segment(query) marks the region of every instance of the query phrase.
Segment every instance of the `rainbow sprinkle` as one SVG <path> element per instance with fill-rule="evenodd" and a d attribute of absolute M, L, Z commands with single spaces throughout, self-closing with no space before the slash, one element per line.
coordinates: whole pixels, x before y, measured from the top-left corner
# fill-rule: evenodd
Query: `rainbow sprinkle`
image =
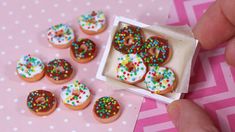
<path fill-rule="evenodd" d="M 115 98 L 104 96 L 106 97 L 102 97 L 96 101 L 95 106 L 94 104 L 94 109 L 93 109 L 96 115 L 101 118 L 106 119 L 111 117 L 117 114 L 120 110 L 120 106 L 117 100 L 113 99 Z"/>
<path fill-rule="evenodd" d="M 30 55 L 25 55 L 27 56 L 22 56 L 18 62 L 17 61 L 17 65 L 16 69 L 20 76 L 24 78 L 32 78 L 36 75 L 41 73 L 44 70 L 45 66 L 41 60 L 39 58 L 33 57 Z"/>
<path fill-rule="evenodd" d="M 143 37 L 141 28 L 132 26 L 128 26 L 121 29 L 117 32 L 115 33 L 113 41 L 114 48 L 122 53 L 127 54 L 132 53 L 136 53 L 140 52 L 140 49 L 143 44 L 144 36 Z M 130 42 L 126 42 L 130 40 L 131 40 L 131 43 L 130 45 L 126 45 L 126 43 L 130 43 Z"/>
<path fill-rule="evenodd" d="M 73 83 L 63 87 L 62 89 L 61 96 L 62 99 L 65 104 L 68 104 L 73 106 L 77 106 L 83 104 L 90 96 L 90 91 L 86 86 L 86 85 L 81 83 L 78 81 L 74 81 Z"/>
<path fill-rule="evenodd" d="M 132 83 L 141 80 L 144 76 L 146 72 L 147 69 L 141 57 L 137 54 L 127 54 L 125 55 L 124 55 L 119 58 L 118 59 L 117 76 L 118 79 L 124 81 L 125 81 Z M 131 67 L 129 66 L 130 64 L 131 66 Z"/>
<path fill-rule="evenodd" d="M 176 77 L 174 72 L 170 69 L 169 68 L 156 66 L 157 67 L 151 67 L 149 72 L 146 75 L 145 79 L 144 83 L 145 82 L 147 87 L 152 93 L 156 93 L 156 94 L 160 92 L 161 91 L 166 90 L 168 88 L 173 86 L 175 81 L 176 81 Z M 159 77 L 160 78 L 156 80 L 157 77 Z"/>
<path fill-rule="evenodd" d="M 79 23 L 81 27 L 85 30 L 95 31 L 96 32 L 102 28 L 103 28 L 106 22 L 105 16 L 103 12 L 101 11 L 91 11 L 93 12 L 89 12 L 80 16 L 79 19 Z"/>
<path fill-rule="evenodd" d="M 146 63 L 150 66 L 158 66 L 162 64 L 170 57 L 169 54 L 169 50 L 170 48 L 168 44 L 167 40 L 164 39 L 160 37 L 155 36 L 151 36 L 153 37 L 148 38 L 145 43 L 141 48 L 140 56 L 142 57 L 145 62 Z M 151 53 L 150 50 L 151 50 L 156 53 Z"/>
<path fill-rule="evenodd" d="M 47 33 L 48 37 L 48 41 L 53 44 L 58 45 L 63 45 L 68 44 L 75 39 L 75 35 L 72 29 L 72 28 L 65 24 L 57 24 L 59 25 L 55 25 L 49 28 Z"/>

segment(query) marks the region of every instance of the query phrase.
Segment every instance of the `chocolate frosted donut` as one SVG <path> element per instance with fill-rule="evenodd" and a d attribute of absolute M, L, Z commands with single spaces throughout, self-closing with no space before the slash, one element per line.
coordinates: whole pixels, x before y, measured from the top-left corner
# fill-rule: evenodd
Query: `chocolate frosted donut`
<path fill-rule="evenodd" d="M 123 28 L 122 28 L 118 31 L 115 33 L 112 44 L 113 44 L 114 48 L 122 53 L 127 54 L 133 53 L 137 53 L 139 52 L 141 48 L 144 43 L 144 37 L 141 28 L 133 26 L 128 26 Z"/>
<path fill-rule="evenodd" d="M 104 96 L 106 97 L 102 97 L 98 99 L 95 103 L 93 110 L 95 117 L 97 120 L 103 123 L 108 123 L 113 121 L 117 119 L 120 115 L 120 106 L 117 100 L 113 99 L 115 98 Z"/>
<path fill-rule="evenodd" d="M 51 61 L 50 61 L 47 66 L 46 75 L 49 80 L 55 83 L 64 83 L 70 80 L 71 78 L 73 73 L 73 69 L 71 64 L 65 60 L 63 59 L 55 59 Z"/>
<path fill-rule="evenodd" d="M 57 101 L 56 103 L 56 98 L 54 94 L 48 91 L 44 90 L 38 90 L 30 92 L 27 98 L 27 105 L 29 109 L 37 115 L 41 116 L 43 115 L 47 115 L 54 111 L 56 107 Z"/>
<path fill-rule="evenodd" d="M 85 63 L 91 61 L 93 58 L 94 60 L 96 50 L 96 46 L 94 42 L 92 40 L 88 39 L 80 39 L 76 42 L 73 42 L 71 48 L 70 47 L 70 52 L 72 59 L 78 62 L 79 63 Z"/>
<path fill-rule="evenodd" d="M 166 63 L 167 63 L 171 56 L 171 49 L 168 44 L 168 42 L 167 40 L 162 38 L 158 36 L 152 36 L 146 40 L 144 45 L 142 46 L 140 55 L 146 63 L 150 66 L 160 66 L 165 64 Z"/>

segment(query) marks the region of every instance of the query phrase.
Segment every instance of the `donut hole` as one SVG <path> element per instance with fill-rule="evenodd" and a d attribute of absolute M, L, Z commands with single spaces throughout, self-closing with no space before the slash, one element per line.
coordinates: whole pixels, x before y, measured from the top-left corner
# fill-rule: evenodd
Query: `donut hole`
<path fill-rule="evenodd" d="M 29 72 L 32 66 L 31 62 L 30 64 L 29 62 L 26 66 L 26 67 L 25 71 L 28 72 Z"/>
<path fill-rule="evenodd" d="M 29 63 L 25 66 L 29 69 L 33 66 L 31 65 L 33 64 Z"/>
<path fill-rule="evenodd" d="M 80 94 L 80 91 L 78 90 L 73 90 L 72 95 L 77 96 L 81 95 Z"/>
<path fill-rule="evenodd" d="M 87 20 L 87 22 L 92 24 L 96 24 L 96 20 L 94 18 L 90 18 L 92 19 Z"/>
<path fill-rule="evenodd" d="M 126 65 L 128 72 L 130 72 L 135 71 L 136 67 L 135 66 L 132 62 L 128 62 Z"/>
<path fill-rule="evenodd" d="M 56 71 L 59 72 L 65 72 L 65 70 L 62 66 L 58 66 L 57 68 L 56 66 Z"/>
<path fill-rule="evenodd" d="M 112 106 L 111 105 L 107 105 L 106 108 L 106 109 L 111 110 L 112 108 Z"/>
<path fill-rule="evenodd" d="M 35 102 L 38 104 L 44 104 L 46 101 L 44 97 L 38 97 Z"/>
<path fill-rule="evenodd" d="M 128 36 L 125 38 L 124 45 L 128 46 L 132 45 L 133 41 L 134 43 L 134 38 L 132 36 Z"/>
<path fill-rule="evenodd" d="M 159 50 L 155 47 L 153 47 L 148 50 L 148 51 L 150 55 L 155 56 L 156 56 L 156 59 L 158 57 L 160 50 Z"/>
<path fill-rule="evenodd" d="M 165 77 L 162 75 L 158 75 L 160 76 L 154 76 L 153 79 L 154 81 L 159 82 Z"/>
<path fill-rule="evenodd" d="M 82 44 L 79 49 L 79 52 L 86 52 L 88 49 L 88 47 L 84 44 Z"/>
<path fill-rule="evenodd" d="M 61 30 L 57 32 L 56 31 L 56 36 L 61 37 L 63 36 L 63 31 Z"/>

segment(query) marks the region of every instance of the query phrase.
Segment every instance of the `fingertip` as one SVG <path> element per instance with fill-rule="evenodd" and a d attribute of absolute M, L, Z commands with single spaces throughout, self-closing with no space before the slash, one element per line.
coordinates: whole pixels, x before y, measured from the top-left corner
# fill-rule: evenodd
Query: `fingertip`
<path fill-rule="evenodd" d="M 228 64 L 235 67 L 235 37 L 229 41 L 227 47 L 225 49 L 225 57 Z"/>
<path fill-rule="evenodd" d="M 188 130 L 192 130 L 196 132 L 203 131 L 214 132 L 218 132 L 218 130 L 215 126 L 210 118 L 201 107 L 200 107 L 191 101 L 184 99 L 179 100 L 175 101 L 168 105 L 167 110 L 169 114 L 170 117 L 178 130 L 182 132 L 187 132 Z"/>
<path fill-rule="evenodd" d="M 204 34 L 205 31 L 202 27 L 200 23 L 199 23 L 193 28 L 192 32 L 193 30 L 194 36 L 198 41 L 199 39 L 199 45 L 204 49 L 212 49 L 216 46 L 212 44 L 214 43 L 208 42 L 208 40 L 205 36 L 205 32 Z"/>
<path fill-rule="evenodd" d="M 177 127 L 179 116 L 180 112 L 179 114 L 180 110 L 179 111 L 180 107 L 179 105 L 181 104 L 179 104 L 180 102 L 181 101 L 177 100 L 173 102 L 167 106 L 167 111 L 169 115 L 173 122 L 176 126 Z"/>
<path fill-rule="evenodd" d="M 216 47 L 220 44 L 223 43 L 233 37 L 235 33 L 235 31 L 234 24 L 233 26 L 229 20 L 228 22 L 228 20 L 221 10 L 221 7 L 219 2 L 215 2 L 215 3 L 210 6 L 210 7 L 200 19 L 197 23 L 193 29 L 193 32 L 196 39 L 198 39 L 203 49 L 212 49 Z"/>
<path fill-rule="evenodd" d="M 178 108 L 179 102 L 179 100 L 177 100 L 173 102 L 168 105 L 167 108 L 168 113 L 172 113 L 174 110 L 174 109 Z"/>
<path fill-rule="evenodd" d="M 199 42 L 200 46 L 204 49 L 211 49 L 215 48 L 218 44 L 220 38 L 217 37 L 215 40 L 215 35 L 216 37 L 218 33 L 214 32 L 216 31 L 212 31 L 215 30 L 212 25 L 208 26 L 208 24 L 210 21 L 208 17 L 207 18 L 208 14 L 207 16 L 208 13 L 206 13 L 194 27 L 192 30 L 195 38 L 200 41 Z M 211 36 L 208 36 L 209 32 Z M 214 23 L 213 25 L 215 25 Z"/>

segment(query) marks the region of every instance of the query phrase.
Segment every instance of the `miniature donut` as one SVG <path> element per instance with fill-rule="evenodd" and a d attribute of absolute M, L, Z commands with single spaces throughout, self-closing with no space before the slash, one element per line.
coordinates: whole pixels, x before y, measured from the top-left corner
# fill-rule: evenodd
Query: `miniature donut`
<path fill-rule="evenodd" d="M 112 44 L 113 44 L 114 48 L 118 51 L 124 54 L 139 53 L 144 43 L 144 38 L 142 30 L 140 27 L 131 26 L 127 26 L 120 29 L 120 30 L 115 33 Z"/>
<path fill-rule="evenodd" d="M 30 111 L 39 116 L 45 116 L 50 114 L 55 110 L 57 105 L 57 101 L 55 95 L 52 93 L 48 91 L 44 90 L 38 90 L 30 92 L 27 98 L 27 105 L 30 110 Z"/>
<path fill-rule="evenodd" d="M 79 21 L 80 27 L 84 33 L 91 35 L 97 34 L 103 32 L 106 28 L 106 19 L 104 14 L 103 11 L 93 11 L 82 15 L 79 17 Z"/>
<path fill-rule="evenodd" d="M 144 81 L 147 87 L 147 89 L 151 91 L 151 93 L 158 94 L 165 94 L 170 92 L 174 90 L 177 84 L 177 80 L 176 75 L 171 69 L 166 67 L 161 67 L 157 66 L 155 67 L 151 67 L 149 73 L 148 71 L 145 77 L 145 81 Z"/>
<path fill-rule="evenodd" d="M 71 80 L 73 76 L 74 71 L 71 64 L 65 60 L 63 59 L 55 59 L 51 61 L 47 64 L 46 75 L 46 77 L 52 82 L 56 84 L 60 84 L 65 83 Z"/>
<path fill-rule="evenodd" d="M 102 97 L 98 99 L 95 103 L 93 108 L 93 112 L 95 119 L 102 123 L 109 123 L 114 121 L 119 118 L 119 117 L 121 114 L 120 105 L 117 100 L 113 99 L 115 98 L 104 96 L 106 97 Z"/>
<path fill-rule="evenodd" d="M 75 35 L 73 29 L 69 26 L 65 24 L 57 24 L 59 25 L 55 25 L 49 28 L 47 35 L 49 43 L 51 43 L 53 47 L 62 49 L 70 47 L 72 43 L 75 39 Z"/>
<path fill-rule="evenodd" d="M 117 76 L 118 79 L 125 82 L 130 84 L 134 84 L 143 80 L 147 70 L 147 68 L 144 62 L 141 57 L 137 54 L 127 54 L 125 55 L 124 55 L 119 58 L 118 59 Z"/>
<path fill-rule="evenodd" d="M 76 42 L 73 42 L 71 47 L 70 50 L 70 54 L 73 60 L 74 60 L 79 63 L 86 63 L 90 61 L 95 58 L 96 52 L 96 46 L 94 42 L 92 40 L 88 39 L 80 39 Z"/>
<path fill-rule="evenodd" d="M 71 109 L 75 110 L 79 110 L 83 109 L 88 106 L 91 101 L 91 95 L 90 91 L 85 84 L 80 83 L 79 81 L 76 81 L 73 83 L 63 87 L 62 89 L 61 96 L 62 100 L 65 105 L 66 106 Z"/>
<path fill-rule="evenodd" d="M 172 51 L 169 45 L 167 40 L 162 38 L 158 36 L 153 36 L 149 38 L 145 41 L 145 43 L 142 47 L 141 53 L 140 54 L 144 61 L 150 66 L 159 66 L 163 65 L 169 61 L 171 57 L 172 53 Z"/>
<path fill-rule="evenodd" d="M 25 55 L 24 57 L 23 55 L 17 63 L 17 65 L 16 70 L 20 78 L 25 81 L 30 82 L 34 82 L 39 80 L 43 78 L 45 74 L 45 66 L 41 60 L 39 58 L 31 56 L 32 55 Z"/>

